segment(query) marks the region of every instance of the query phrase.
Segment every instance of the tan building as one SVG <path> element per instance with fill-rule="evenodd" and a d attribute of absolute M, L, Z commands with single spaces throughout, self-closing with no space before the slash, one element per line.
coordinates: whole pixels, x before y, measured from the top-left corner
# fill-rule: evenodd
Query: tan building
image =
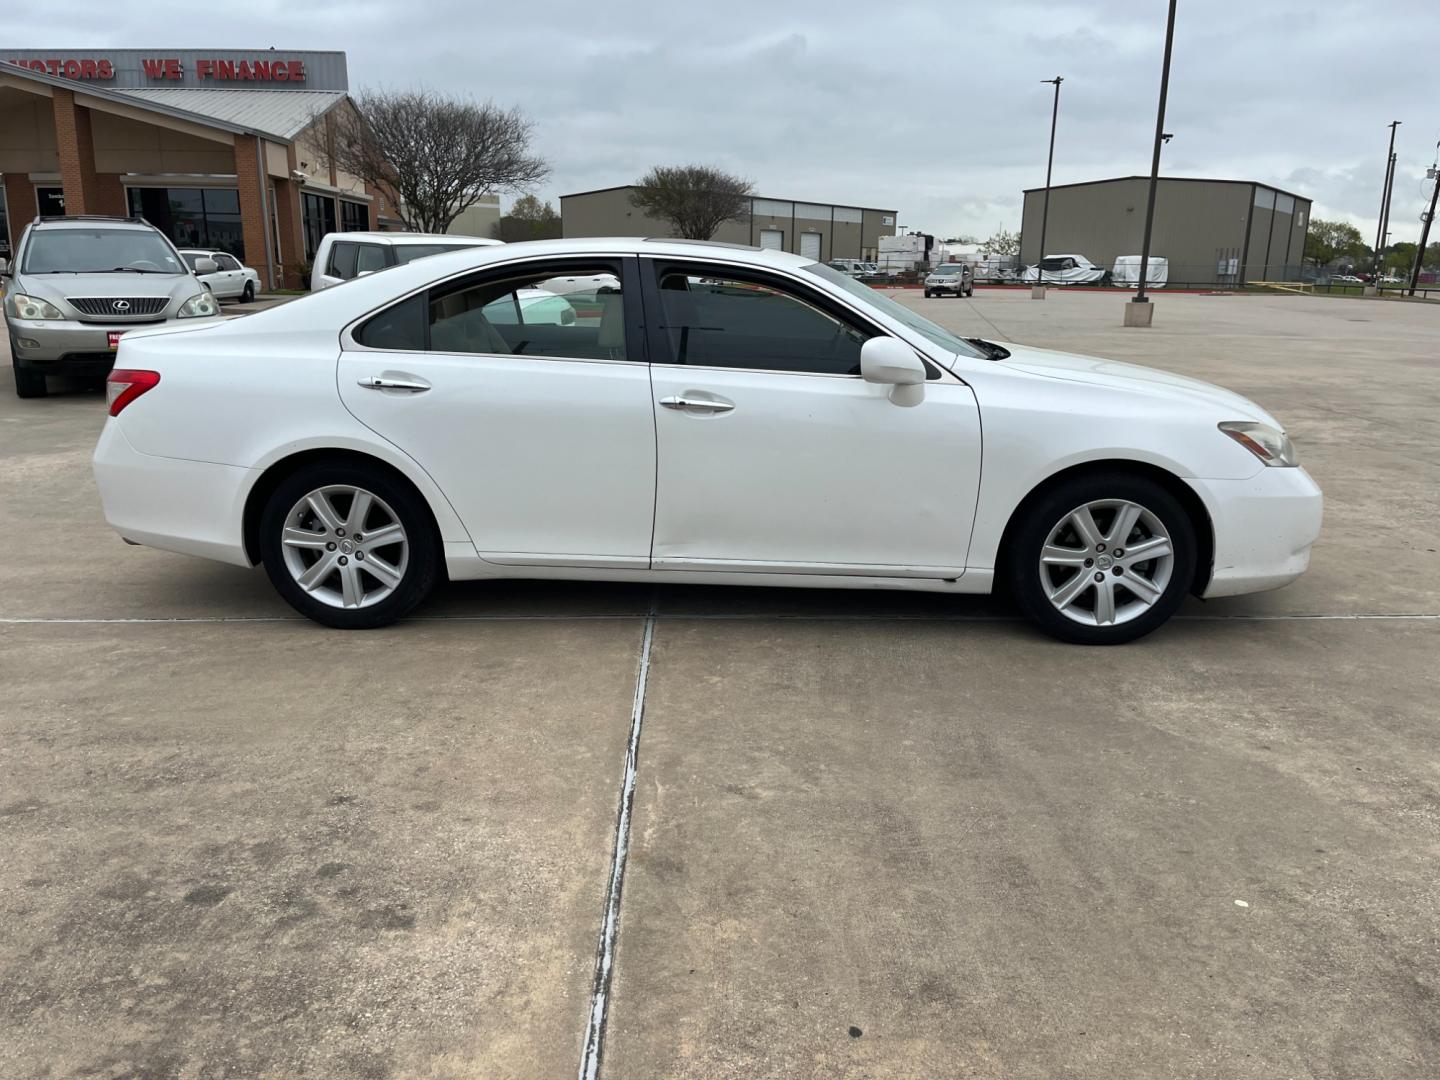
<path fill-rule="evenodd" d="M 336 52 L 125 50 L 0 50 L 0 172 L 3 176 L 4 233 L 12 249 L 24 227 L 38 215 L 91 214 L 143 216 L 181 246 L 224 249 L 259 270 L 265 288 L 302 285 L 301 270 L 326 232 L 382 228 L 391 216 L 359 179 L 337 171 L 324 152 L 337 108 L 349 108 L 345 54 Z"/>
<path fill-rule="evenodd" d="M 1299 280 L 1312 201 L 1304 197 L 1251 181 L 1163 177 L 1158 182 L 1150 254 L 1168 260 L 1169 284 L 1227 285 L 1260 280 Z M 1031 266 L 1043 256 L 1078 254 L 1109 271 L 1118 257 L 1141 254 L 1149 177 L 1134 176 L 1051 187 L 1043 253 L 1039 250 L 1044 187 L 1024 191 L 1020 262 Z"/>
<path fill-rule="evenodd" d="M 748 211 L 742 219 L 723 224 L 712 240 L 789 251 L 821 262 L 841 258 L 874 260 L 880 236 L 895 236 L 898 211 L 757 197 L 750 198 Z M 560 197 L 563 236 L 567 238 L 606 236 L 672 236 L 669 224 L 649 217 L 630 203 L 633 186 L 628 185 L 565 195 Z"/>

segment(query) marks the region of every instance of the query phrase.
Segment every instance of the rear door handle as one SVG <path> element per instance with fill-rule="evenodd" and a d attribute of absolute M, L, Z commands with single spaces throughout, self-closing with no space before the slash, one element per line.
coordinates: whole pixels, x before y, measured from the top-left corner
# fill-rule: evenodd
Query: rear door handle
<path fill-rule="evenodd" d="M 431 385 L 421 380 L 415 379 L 403 379 L 374 376 L 367 376 L 357 380 L 359 386 L 369 389 L 382 390 L 395 390 L 413 393 L 421 393 L 430 389 Z"/>
<path fill-rule="evenodd" d="M 677 395 L 662 398 L 659 403 L 664 407 L 675 410 L 714 413 L 721 413 L 731 411 L 735 407 L 733 403 L 719 399 L 695 398 Z"/>

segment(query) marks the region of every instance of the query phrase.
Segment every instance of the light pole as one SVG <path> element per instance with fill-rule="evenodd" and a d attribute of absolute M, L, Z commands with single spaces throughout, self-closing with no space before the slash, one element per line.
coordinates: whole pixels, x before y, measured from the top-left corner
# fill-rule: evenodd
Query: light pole
<path fill-rule="evenodd" d="M 1382 259 L 1382 249 L 1385 243 L 1388 216 L 1396 157 L 1394 149 L 1396 129 L 1401 122 L 1397 120 L 1389 123 L 1390 132 L 1385 179 L 1382 188 L 1382 197 L 1372 270 L 1378 280 Z"/>
<path fill-rule="evenodd" d="M 1434 220 L 1437 208 L 1437 200 L 1440 200 L 1440 143 L 1437 143 L 1437 164 L 1428 171 L 1434 182 L 1429 210 L 1423 217 L 1423 224 L 1409 286 L 1408 295 L 1414 296 L 1422 269 L 1431 226 Z"/>
<path fill-rule="evenodd" d="M 1153 319 L 1153 309 L 1146 294 L 1147 275 L 1161 152 L 1165 135 L 1164 126 L 1173 43 L 1177 0 L 1169 0 L 1167 23 L 1152 161 L 1137 291 L 1136 297 L 1125 306 L 1124 326 L 1150 326 Z"/>
<path fill-rule="evenodd" d="M 1032 289 L 1032 299 L 1044 299 L 1045 295 L 1043 276 L 1043 265 L 1046 233 L 1048 222 L 1048 206 L 1051 184 L 1055 138 L 1058 121 L 1058 104 L 1060 89 L 1063 77 L 1058 76 L 1050 80 L 1041 80 L 1046 84 L 1053 84 L 1055 88 L 1045 187 L 1037 264 L 1037 283 Z"/>

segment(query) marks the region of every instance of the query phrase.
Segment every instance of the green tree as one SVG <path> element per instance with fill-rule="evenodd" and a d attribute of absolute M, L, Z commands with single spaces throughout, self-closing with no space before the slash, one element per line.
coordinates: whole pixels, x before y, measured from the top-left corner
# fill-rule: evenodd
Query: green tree
<path fill-rule="evenodd" d="M 1382 258 L 1382 269 L 1387 273 L 1407 278 L 1413 267 L 1416 252 L 1418 244 L 1409 242 L 1400 242 L 1391 245 L 1384 250 Z"/>
<path fill-rule="evenodd" d="M 493 237 L 508 243 L 532 240 L 560 238 L 561 234 L 561 217 L 548 202 L 542 202 L 533 195 L 527 194 L 517 199 L 511 207 L 509 213 L 501 216 L 491 231 Z"/>
<path fill-rule="evenodd" d="M 749 181 L 714 167 L 693 164 L 678 166 L 655 166 L 639 179 L 631 196 L 631 204 L 650 216 L 667 222 L 678 239 L 709 241 L 723 223 L 743 217 L 748 212 L 752 186 Z"/>
<path fill-rule="evenodd" d="M 1358 229 L 1349 223 L 1312 218 L 1307 232 L 1305 246 L 1305 258 L 1314 261 L 1319 267 L 1325 267 L 1338 260 L 1346 261 L 1356 265 L 1367 265 L 1372 257 L 1372 251 L 1364 242 Z"/>

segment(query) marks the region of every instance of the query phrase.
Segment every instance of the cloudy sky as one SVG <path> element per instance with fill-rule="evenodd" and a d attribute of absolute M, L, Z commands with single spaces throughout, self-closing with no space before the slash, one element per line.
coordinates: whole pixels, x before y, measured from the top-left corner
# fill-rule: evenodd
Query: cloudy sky
<path fill-rule="evenodd" d="M 759 194 L 899 209 L 901 224 L 948 236 L 1018 228 L 1022 188 L 1042 184 L 1052 91 L 1039 80 L 1064 75 L 1055 169 L 1056 183 L 1148 172 L 1165 21 L 1164 0 L 1036 0 L 853 2 L 563 2 L 497 4 L 483 0 L 255 0 L 223 5 L 150 0 L 136 19 L 135 4 L 76 0 L 64 5 L 32 5 L 6 25 L 7 45 L 19 48 L 176 46 L 346 50 L 352 88 L 428 86 L 520 106 L 535 119 L 539 149 L 555 166 L 542 196 L 630 182 L 652 164 L 701 161 L 720 165 L 752 179 Z M 1433 0 L 1180 0 L 1163 171 L 1172 175 L 1255 179 L 1314 198 L 1314 216 L 1350 220 L 1372 238 L 1383 176 L 1388 122 L 1400 118 L 1392 238 L 1414 239 L 1440 132 L 1433 64 L 1440 53 L 1440 4 Z"/>

